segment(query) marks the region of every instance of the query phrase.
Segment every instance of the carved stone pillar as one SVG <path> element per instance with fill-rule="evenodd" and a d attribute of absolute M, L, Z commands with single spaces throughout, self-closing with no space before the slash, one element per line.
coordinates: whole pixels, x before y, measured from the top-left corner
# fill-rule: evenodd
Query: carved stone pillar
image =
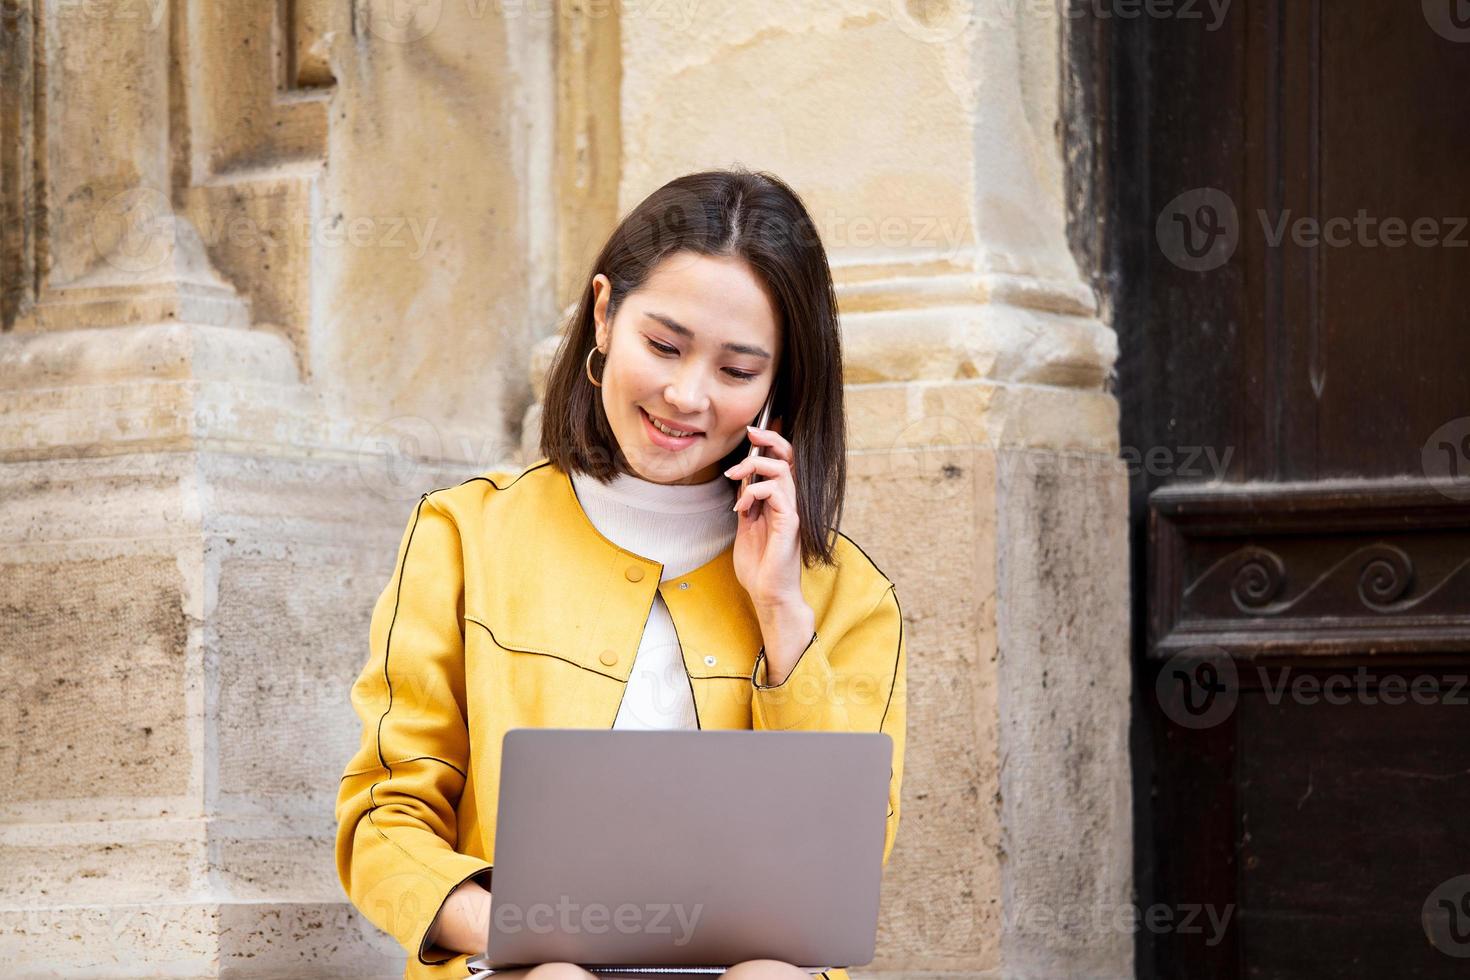
<path fill-rule="evenodd" d="M 402 970 L 403 953 L 348 904 L 335 875 L 332 847 L 336 782 L 360 735 L 347 690 L 366 658 L 370 607 L 389 576 L 403 526 L 419 494 L 495 465 L 514 433 L 494 407 L 503 399 L 518 413 L 519 376 L 503 390 L 484 382 L 526 357 L 511 328 L 476 350 L 487 308 L 472 284 L 433 294 L 413 282 L 468 283 L 447 262 L 488 269 L 505 323 L 545 319 L 528 269 L 529 229 L 502 201 L 534 200 L 551 182 L 526 160 L 551 137 L 549 120 L 497 135 L 489 125 L 438 157 L 414 154 L 415 165 L 383 169 L 380 129 L 395 122 L 414 139 L 445 141 L 443 121 L 418 121 L 412 106 L 447 104 L 472 89 L 491 115 L 525 100 L 516 88 L 549 87 L 549 28 L 504 22 L 489 5 L 477 21 L 444 24 L 414 47 L 369 23 L 369 5 L 313 0 L 86 0 L 0 0 L 0 282 L 0 657 L 5 791 L 0 806 L 0 952 L 7 976 L 356 977 Z M 410 237 L 452 214 L 425 196 L 432 187 L 472 200 L 459 186 L 489 173 L 495 195 L 470 232 Z M 484 60 L 482 79 L 414 70 L 434 58 L 463 64 L 471 53 Z M 455 378 L 421 370 L 423 345 L 448 344 Z M 524 59 L 513 86 L 506 47 Z M 364 302 L 364 282 L 393 286 Z"/>
<path fill-rule="evenodd" d="M 18 182 L 6 192 L 45 214 L 45 234 L 32 239 L 38 250 L 27 262 L 34 276 L 19 283 L 27 291 L 12 327 L 18 330 L 62 330 L 178 320 L 208 325 L 239 326 L 249 322 L 245 301 L 212 269 L 199 236 L 186 219 L 174 214 L 168 4 L 130 5 L 48 2 L 24 11 L 20 4 L 7 4 L 13 20 L 32 36 L 31 52 L 46 71 L 32 93 L 40 108 L 9 106 L 7 114 L 22 112 L 45 128 L 29 133 L 41 181 L 31 188 Z"/>

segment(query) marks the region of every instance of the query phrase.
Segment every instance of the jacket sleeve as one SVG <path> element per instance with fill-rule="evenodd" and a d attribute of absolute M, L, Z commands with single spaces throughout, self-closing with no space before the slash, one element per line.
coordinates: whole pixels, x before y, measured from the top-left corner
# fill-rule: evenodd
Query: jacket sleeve
<path fill-rule="evenodd" d="M 335 850 L 338 876 L 350 900 L 364 916 L 426 965 L 445 962 L 457 955 L 441 948 L 423 949 L 427 933 L 449 893 L 461 883 L 492 868 L 488 861 L 457 852 L 457 809 L 469 766 L 463 663 L 463 567 L 458 531 L 452 519 L 426 493 L 419 501 L 402 537 L 393 575 L 377 601 L 371 617 L 368 660 L 351 689 L 351 702 L 362 723 L 361 743 L 339 785 Z"/>
<path fill-rule="evenodd" d="M 900 814 L 900 798 L 906 735 L 906 658 L 902 613 L 892 584 L 865 615 L 841 619 L 831 615 L 814 634 L 789 674 L 778 685 L 767 685 L 764 646 L 758 654 L 752 674 L 752 720 L 755 730 L 815 730 L 884 732 L 892 738 L 893 750 L 883 861 L 886 865 L 895 840 Z"/>

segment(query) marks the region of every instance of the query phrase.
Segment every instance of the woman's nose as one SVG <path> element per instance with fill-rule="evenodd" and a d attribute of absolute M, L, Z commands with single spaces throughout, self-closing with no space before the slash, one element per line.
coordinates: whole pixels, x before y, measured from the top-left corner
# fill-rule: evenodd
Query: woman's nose
<path fill-rule="evenodd" d="M 698 378 L 683 374 L 667 385 L 664 394 L 670 405 L 685 415 L 695 414 L 705 409 L 707 401 Z"/>

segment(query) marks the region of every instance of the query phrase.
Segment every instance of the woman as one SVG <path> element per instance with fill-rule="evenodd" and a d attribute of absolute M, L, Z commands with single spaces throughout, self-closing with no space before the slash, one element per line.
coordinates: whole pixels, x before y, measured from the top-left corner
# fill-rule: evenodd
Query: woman
<path fill-rule="evenodd" d="M 892 582 L 836 528 L 846 483 L 840 338 L 829 266 L 814 226 L 796 194 L 773 176 L 740 170 L 691 174 L 661 187 L 624 219 L 603 248 L 549 375 L 538 460 L 521 471 L 496 471 L 423 495 L 402 538 L 395 572 L 373 609 L 370 658 L 351 691 L 363 728 L 362 744 L 342 780 L 336 809 L 338 873 L 354 905 L 409 952 L 406 978 L 465 977 L 469 955 L 484 952 L 489 921 L 501 738 L 512 727 L 569 727 L 843 730 L 888 732 L 894 745 L 883 861 L 887 861 L 897 827 L 905 732 L 905 661 L 901 614 Z M 808 978 L 792 964 L 759 958 L 731 966 L 730 980 Z M 571 963 L 554 963 L 500 974 L 520 980 L 587 980 L 592 974 Z M 774 423 L 751 427 L 770 395 Z"/>

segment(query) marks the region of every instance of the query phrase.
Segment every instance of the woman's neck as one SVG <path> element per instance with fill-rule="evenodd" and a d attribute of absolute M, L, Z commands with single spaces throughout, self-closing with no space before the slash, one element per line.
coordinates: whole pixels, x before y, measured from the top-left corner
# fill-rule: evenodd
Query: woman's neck
<path fill-rule="evenodd" d="M 583 511 L 596 530 L 619 547 L 664 565 L 663 579 L 687 573 L 715 558 L 733 542 L 739 517 L 732 512 L 737 484 L 725 477 L 699 484 L 660 484 L 627 474 L 620 474 L 604 485 L 588 474 L 573 472 L 570 480 Z"/>

